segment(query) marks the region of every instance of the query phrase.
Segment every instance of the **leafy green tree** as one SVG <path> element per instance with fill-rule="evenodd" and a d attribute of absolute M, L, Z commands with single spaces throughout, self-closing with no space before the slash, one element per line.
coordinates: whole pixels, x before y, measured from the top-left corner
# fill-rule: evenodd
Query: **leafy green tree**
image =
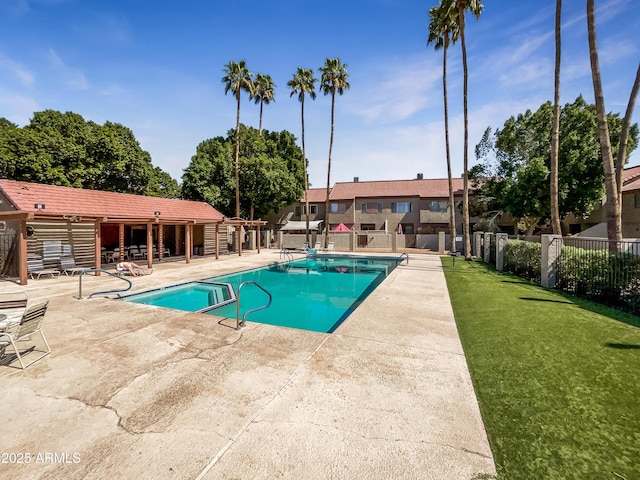
<path fill-rule="evenodd" d="M 259 124 L 259 132 L 262 133 L 263 104 L 268 104 L 275 100 L 275 88 L 276 86 L 269 75 L 257 73 L 254 80 L 254 89 L 253 98 L 256 104 L 260 103 Z"/>
<path fill-rule="evenodd" d="M 287 84 L 291 90 L 290 97 L 297 94 L 301 107 L 301 138 L 304 173 L 304 190 L 306 221 L 305 236 L 307 244 L 310 244 L 309 221 L 309 200 L 307 194 L 309 186 L 308 183 L 308 168 L 305 150 L 304 104 L 306 93 L 313 101 L 316 97 L 315 84 L 318 79 L 314 77 L 312 69 L 305 69 L 298 67 L 296 72 L 291 80 Z"/>
<path fill-rule="evenodd" d="M 449 217 L 450 239 L 451 243 L 450 252 L 456 252 L 456 233 L 454 193 L 453 189 L 451 167 L 451 159 L 449 137 L 448 109 L 447 86 L 447 51 L 450 43 L 455 43 L 459 37 L 458 22 L 456 11 L 448 8 L 441 2 L 439 6 L 433 7 L 429 10 L 430 19 L 427 45 L 434 44 L 436 50 L 443 49 L 443 86 L 444 108 L 445 140 L 448 179 L 449 201 Z"/>
<path fill-rule="evenodd" d="M 262 218 L 299 199 L 302 194 L 303 176 L 302 153 L 295 143 L 295 137 L 287 131 L 271 132 L 264 130 L 261 135 L 258 130 L 241 125 L 239 135 L 233 130 L 229 131 L 226 138 L 218 137 L 202 142 L 198 147 L 183 175 L 182 193 L 185 198 L 205 201 L 224 213 L 229 213 L 234 203 L 234 150 L 236 142 L 235 137 L 240 139 L 239 160 L 240 198 L 241 214 L 252 219 L 257 217 Z"/>
<path fill-rule="evenodd" d="M 486 203 L 486 209 L 491 212 L 498 211 L 508 213 L 524 222 L 527 234 L 531 234 L 534 228 L 550 219 L 549 175 L 551 158 L 550 139 L 553 121 L 553 108 L 550 102 L 546 102 L 535 112 L 528 111 L 506 121 L 503 127 L 492 133 L 490 127 L 486 130 L 482 140 L 476 147 L 476 156 L 482 163 L 471 170 L 470 174 L 479 195 Z M 604 175 L 598 142 L 598 132 L 595 106 L 589 104 L 580 96 L 572 103 L 566 104 L 561 111 L 560 121 L 562 126 L 559 136 L 559 213 L 562 218 L 571 213 L 580 216 L 587 216 L 602 196 Z M 617 114 L 608 114 L 608 121 L 611 126 L 611 142 L 618 141 L 623 123 Z M 636 147 L 638 140 L 638 128 L 636 124 L 631 128 L 628 141 L 630 154 Z"/>
<path fill-rule="evenodd" d="M 168 197 L 173 198 L 179 194 L 178 184 L 167 173 L 152 165 L 150 155 L 140 147 L 131 130 L 119 124 L 107 122 L 102 126 L 90 121 L 85 121 L 83 117 L 72 112 L 62 113 L 51 109 L 35 113 L 29 124 L 20 128 L 3 118 L 0 122 L 0 172 L 3 177 L 17 180 L 93 189 Z"/>
<path fill-rule="evenodd" d="M 239 179 L 240 133 L 240 106 L 241 94 L 243 91 L 248 93 L 251 99 L 254 94 L 254 82 L 253 75 L 248 69 L 244 60 L 238 62 L 232 61 L 224 67 L 225 76 L 221 79 L 225 86 L 225 94 L 231 91 L 236 99 L 237 103 L 236 128 L 235 165 L 235 186 L 236 218 L 240 218 L 240 183 Z"/>
<path fill-rule="evenodd" d="M 194 200 L 205 201 L 221 211 L 227 213 L 231 212 L 233 203 L 232 199 L 235 186 L 234 179 L 234 156 L 235 142 L 229 142 L 228 139 L 221 136 L 203 141 L 196 147 L 196 153 L 192 158 L 182 177 L 182 194 L 184 198 Z"/>
<path fill-rule="evenodd" d="M 325 58 L 325 64 L 320 68 L 321 78 L 320 90 L 326 95 L 330 94 L 332 99 L 331 104 L 331 129 L 329 151 L 327 174 L 326 199 L 325 204 L 325 228 L 324 249 L 328 248 L 329 230 L 329 214 L 330 210 L 329 205 L 330 183 L 331 161 L 334 134 L 335 106 L 335 94 L 343 95 L 344 91 L 350 88 L 348 80 L 347 64 L 342 64 L 339 58 Z"/>

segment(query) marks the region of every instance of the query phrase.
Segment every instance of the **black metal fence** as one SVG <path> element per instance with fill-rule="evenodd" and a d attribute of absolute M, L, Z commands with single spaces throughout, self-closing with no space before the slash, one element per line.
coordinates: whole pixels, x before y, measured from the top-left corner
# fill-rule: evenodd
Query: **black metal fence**
<path fill-rule="evenodd" d="M 557 262 L 556 288 L 607 305 L 636 314 L 640 316 L 640 242 L 623 241 L 619 242 L 605 240 L 573 237 L 565 237 L 563 241 L 563 246 Z"/>

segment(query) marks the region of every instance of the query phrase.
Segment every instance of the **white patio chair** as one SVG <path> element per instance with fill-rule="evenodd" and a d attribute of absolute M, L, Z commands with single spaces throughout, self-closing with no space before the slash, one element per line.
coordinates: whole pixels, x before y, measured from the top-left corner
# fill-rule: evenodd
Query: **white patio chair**
<path fill-rule="evenodd" d="M 60 273 L 60 271 L 56 269 L 45 269 L 42 258 L 28 258 L 27 263 L 28 275 L 33 279 L 38 278 L 39 280 L 42 275 L 48 275 L 52 277 L 57 277 Z"/>
<path fill-rule="evenodd" d="M 0 331 L 10 329 L 19 323 L 27 307 L 28 300 L 28 296 L 26 292 L 21 291 L 19 292 L 4 292 L 0 293 Z"/>
<path fill-rule="evenodd" d="M 12 329 L 0 333 L 0 358 L 4 358 L 13 353 L 18 360 L 22 369 L 25 369 L 51 352 L 50 347 L 42 331 L 42 325 L 49 301 L 47 301 L 27 307 L 25 312 L 19 324 Z M 46 348 L 45 350 L 37 350 L 35 344 L 31 338 L 35 333 L 39 333 Z M 36 351 L 42 354 L 27 364 L 25 364 L 22 357 L 26 352 L 30 353 Z M 20 353 L 19 345 L 25 342 L 32 343 L 32 346 Z M 13 352 L 7 353 L 5 348 L 9 346 L 13 347 Z M 8 365 L 14 360 L 12 359 L 6 364 Z"/>
<path fill-rule="evenodd" d="M 72 276 L 76 273 L 80 273 L 86 269 L 78 266 L 77 268 L 74 257 L 66 256 L 68 257 L 61 257 L 60 262 L 61 271 L 66 275 L 70 275 Z"/>

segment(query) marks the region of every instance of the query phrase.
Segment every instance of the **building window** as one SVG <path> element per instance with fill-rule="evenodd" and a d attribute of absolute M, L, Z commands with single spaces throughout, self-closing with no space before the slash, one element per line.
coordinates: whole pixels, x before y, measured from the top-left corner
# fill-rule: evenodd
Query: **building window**
<path fill-rule="evenodd" d="M 448 202 L 446 201 L 431 201 L 429 206 L 429 210 L 432 212 L 440 212 L 438 213 L 446 212 L 448 207 Z"/>
<path fill-rule="evenodd" d="M 337 214 L 345 213 L 346 211 L 346 204 L 342 203 L 330 203 L 330 213 Z"/>
<path fill-rule="evenodd" d="M 360 230 L 364 231 L 368 231 L 375 230 L 375 224 L 361 224 L 360 226 Z"/>
<path fill-rule="evenodd" d="M 296 205 L 295 208 L 295 216 L 299 217 L 306 214 L 306 205 Z M 309 209 L 310 215 L 314 215 L 317 214 L 318 209 L 317 205 L 310 204 Z"/>
<path fill-rule="evenodd" d="M 413 235 L 415 233 L 414 230 L 414 225 L 412 224 L 401 224 L 402 233 L 405 234 L 409 235 Z"/>
<path fill-rule="evenodd" d="M 374 214 L 375 213 L 381 213 L 382 211 L 382 203 L 372 202 L 368 203 L 362 203 L 361 208 L 362 213 Z"/>
<path fill-rule="evenodd" d="M 392 205 L 392 213 L 411 213 L 412 211 L 412 203 L 410 202 L 393 202 Z"/>

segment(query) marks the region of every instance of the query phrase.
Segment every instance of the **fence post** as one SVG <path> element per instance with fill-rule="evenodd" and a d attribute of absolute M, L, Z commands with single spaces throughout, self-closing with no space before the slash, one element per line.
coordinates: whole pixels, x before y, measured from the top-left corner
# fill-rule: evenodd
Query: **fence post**
<path fill-rule="evenodd" d="M 496 233 L 496 270 L 501 271 L 504 269 L 504 251 L 506 246 L 508 242 L 508 233 Z"/>
<path fill-rule="evenodd" d="M 476 257 L 480 257 L 482 256 L 481 252 L 483 232 L 474 232 L 474 256 Z"/>
<path fill-rule="evenodd" d="M 493 233 L 489 232 L 485 232 L 483 233 L 483 237 L 484 243 L 483 260 L 485 263 L 489 263 L 491 258 L 490 255 L 490 248 L 491 242 L 490 238 Z"/>
<path fill-rule="evenodd" d="M 392 234 L 391 232 L 392 248 L 392 252 L 396 253 L 397 252 L 398 234 L 397 232 L 393 232 Z"/>
<path fill-rule="evenodd" d="M 438 231 L 438 250 L 439 254 L 444 254 L 445 250 L 446 250 L 445 246 L 446 240 L 446 236 L 444 231 L 440 231 L 439 233 Z"/>
<path fill-rule="evenodd" d="M 563 241 L 562 236 L 558 235 L 541 235 L 541 248 L 542 252 L 541 257 L 541 286 L 549 288 L 554 288 L 556 284 L 557 265 L 556 262 L 561 253 Z"/>

